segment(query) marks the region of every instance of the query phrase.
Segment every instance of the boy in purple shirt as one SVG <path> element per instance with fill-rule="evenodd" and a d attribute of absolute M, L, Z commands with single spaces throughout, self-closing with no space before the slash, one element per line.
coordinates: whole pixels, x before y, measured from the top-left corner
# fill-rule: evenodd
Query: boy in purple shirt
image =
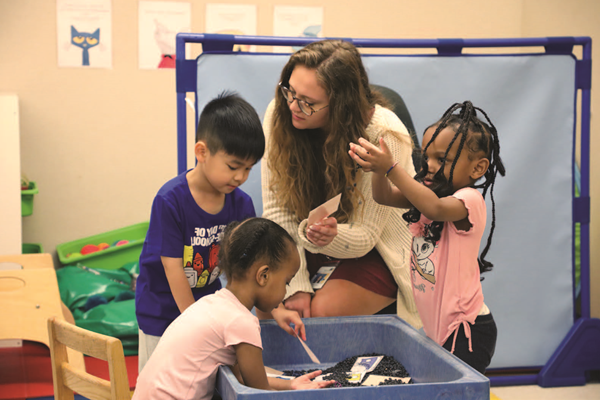
<path fill-rule="evenodd" d="M 139 326 L 139 372 L 143 368 L 165 330 L 175 318 L 201 297 L 214 293 L 222 287 L 218 277 L 220 272 L 217 258 L 223 231 L 229 222 L 242 220 L 256 215 L 251 198 L 238 187 L 245 182 L 251 169 L 263 156 L 265 145 L 264 135 L 259 117 L 252 106 L 236 94 L 223 93 L 208 103 L 203 110 L 197 127 L 195 148 L 196 166 L 167 182 L 158 192 L 153 202 L 149 227 L 140 258 L 140 273 L 136 286 L 136 314 Z M 287 321 L 302 324 L 299 318 L 288 314 Z"/>

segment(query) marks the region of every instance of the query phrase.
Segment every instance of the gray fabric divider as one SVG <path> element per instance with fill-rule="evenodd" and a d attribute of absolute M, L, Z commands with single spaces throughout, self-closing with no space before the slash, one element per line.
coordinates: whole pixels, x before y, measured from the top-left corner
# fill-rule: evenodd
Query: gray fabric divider
<path fill-rule="evenodd" d="M 566 55 L 486 55 L 453 57 L 423 56 L 372 56 L 363 57 L 371 82 L 397 91 L 403 98 L 411 114 L 419 139 L 427 126 L 436 121 L 451 104 L 469 99 L 487 113 L 498 130 L 502 156 L 508 176 L 498 178 L 495 190 L 497 227 L 488 259 L 494 263 L 494 270 L 484 275 L 483 286 L 486 304 L 490 307 L 498 326 L 499 336 L 491 368 L 527 367 L 544 365 L 573 324 L 572 275 L 572 187 L 573 134 L 575 119 L 575 59 Z M 199 111 L 211 99 L 224 90 L 235 90 L 255 107 L 261 117 L 274 95 L 281 70 L 289 56 L 268 54 L 235 54 L 231 55 L 203 55 L 198 59 L 197 104 Z M 258 216 L 262 213 L 260 167 L 257 163 L 243 187 L 253 198 Z M 491 222 L 491 204 L 488 192 L 488 229 Z M 482 249 L 487 239 L 487 230 L 482 242 Z"/>

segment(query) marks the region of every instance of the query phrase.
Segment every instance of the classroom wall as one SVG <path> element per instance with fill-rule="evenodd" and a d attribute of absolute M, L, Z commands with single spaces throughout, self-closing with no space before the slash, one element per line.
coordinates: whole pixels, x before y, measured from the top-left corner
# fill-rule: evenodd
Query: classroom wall
<path fill-rule="evenodd" d="M 46 252 L 54 253 L 55 245 L 148 220 L 153 196 L 161 185 L 176 174 L 176 115 L 174 70 L 139 70 L 138 65 L 138 0 L 112 1 L 113 69 L 57 68 L 56 2 L 52 0 L 0 0 L 0 92 L 17 94 L 19 98 L 22 172 L 38 184 L 39 194 L 34 197 L 34 215 L 23 218 L 23 243 L 42 243 Z M 406 0 L 385 0 L 373 2 L 350 2 L 339 0 L 307 1 L 302 5 L 324 5 L 324 36 L 369 38 L 490 38 L 561 36 L 590 36 L 594 40 L 600 39 L 600 2 L 595 0 L 425 0 L 418 2 Z M 600 159 L 591 157 L 592 224 L 591 231 L 592 316 L 600 317 L 600 181 L 596 179 L 600 170 Z M 297 1 L 233 0 L 237 4 L 256 4 L 258 8 L 258 35 L 272 35 L 273 5 L 298 5 Z M 595 42 L 593 55 L 592 126 L 591 152 L 596 155 L 600 150 L 594 117 L 600 113 L 600 100 L 594 97 L 600 75 L 600 46 Z M 205 1 L 192 0 L 192 32 L 203 33 Z"/>

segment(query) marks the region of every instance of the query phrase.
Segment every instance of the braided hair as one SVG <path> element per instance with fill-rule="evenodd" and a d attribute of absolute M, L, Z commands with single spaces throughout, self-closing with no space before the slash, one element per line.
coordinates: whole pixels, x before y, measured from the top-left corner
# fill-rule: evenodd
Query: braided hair
<path fill-rule="evenodd" d="M 271 269 L 277 270 L 288 253 L 290 243 L 295 246 L 295 242 L 288 232 L 276 223 L 270 220 L 262 218 L 250 218 L 241 222 L 237 221 L 229 223 L 223 234 L 218 257 L 221 270 L 225 272 L 227 279 L 238 278 L 243 278 L 254 263 L 260 261 L 268 264 Z"/>
<path fill-rule="evenodd" d="M 490 163 L 481 183 L 471 186 L 477 189 L 481 189 L 484 199 L 489 188 L 492 205 L 492 222 L 486 245 L 478 259 L 480 273 L 492 270 L 493 264 L 485 259 L 491 245 L 496 223 L 495 212 L 495 203 L 493 191 L 497 174 L 505 176 L 505 169 L 499 154 L 500 148 L 497 130 L 483 110 L 474 106 L 469 100 L 462 103 L 455 103 L 447 110 L 439 121 L 427 128 L 436 127 L 431 139 L 423 151 L 423 155 L 442 130 L 448 127 L 452 128 L 455 134 L 445 152 L 442 164 L 434 176 L 434 180 L 441 183 L 432 189 L 440 198 L 452 195 L 455 191 L 453 184 L 453 175 L 456 164 L 465 146 L 472 153 L 483 152 Z M 426 230 L 425 240 L 434 244 L 440 239 L 444 221 L 434 221 Z M 445 160 L 452 147 L 458 138 L 460 138 L 457 153 L 452 163 L 448 179 L 444 177 Z M 420 220 L 421 212 L 413 207 L 402 215 L 408 223 L 415 223 Z M 421 162 L 422 169 L 414 176 L 417 181 L 422 182 L 429 171 L 425 156 Z M 477 117 L 477 112 L 481 113 L 485 118 L 486 123 Z"/>

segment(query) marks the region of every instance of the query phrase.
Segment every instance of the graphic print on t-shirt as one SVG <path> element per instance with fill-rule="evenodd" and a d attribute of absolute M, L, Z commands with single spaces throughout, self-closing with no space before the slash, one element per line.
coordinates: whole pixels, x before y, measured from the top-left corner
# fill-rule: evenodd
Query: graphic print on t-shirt
<path fill-rule="evenodd" d="M 220 269 L 218 266 L 218 255 L 220 246 L 218 243 L 221 239 L 225 225 L 217 225 L 208 229 L 202 228 L 195 228 L 194 232 L 196 236 L 192 236 L 190 240 L 190 245 L 184 245 L 183 260 L 183 267 L 190 287 L 200 288 L 213 283 L 219 275 Z"/>
<path fill-rule="evenodd" d="M 414 236 L 412 246 L 411 268 L 412 272 L 417 271 L 424 279 L 433 284 L 435 284 L 435 266 L 433 262 L 429 257 L 437 246 L 426 240 L 421 236 Z"/>
<path fill-rule="evenodd" d="M 198 279 L 198 274 L 196 270 L 192 267 L 193 255 L 193 246 L 184 246 L 183 261 L 184 271 L 190 287 L 195 287 Z"/>
<path fill-rule="evenodd" d="M 209 284 L 212 284 L 217 277 L 219 276 L 220 270 L 218 266 L 218 254 L 220 249 L 220 245 L 213 243 L 209 251 L 209 267 L 210 277 Z"/>

